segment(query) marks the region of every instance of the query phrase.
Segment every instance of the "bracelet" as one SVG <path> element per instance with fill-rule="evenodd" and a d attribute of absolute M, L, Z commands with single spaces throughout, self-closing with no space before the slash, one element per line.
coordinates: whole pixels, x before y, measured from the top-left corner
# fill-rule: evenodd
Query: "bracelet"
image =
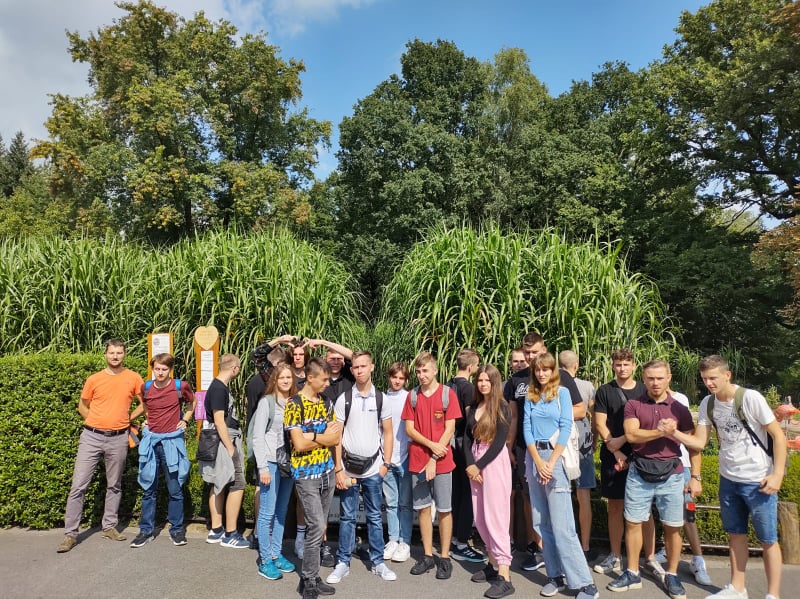
<path fill-rule="evenodd" d="M 335 470 L 335 474 L 337 474 L 341 472 L 343 472 L 343 468 L 339 468 L 341 469 Z"/>
<path fill-rule="evenodd" d="M 312 439 L 315 443 L 317 440 L 317 432 L 315 431 L 314 430 Z"/>

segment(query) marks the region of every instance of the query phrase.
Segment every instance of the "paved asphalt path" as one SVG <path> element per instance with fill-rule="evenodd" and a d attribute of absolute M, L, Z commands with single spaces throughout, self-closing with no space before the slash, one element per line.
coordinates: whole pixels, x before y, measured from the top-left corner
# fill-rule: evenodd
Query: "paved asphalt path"
<path fill-rule="evenodd" d="M 205 529 L 197 524 L 189 526 L 187 546 L 174 547 L 165 530 L 154 542 L 134 550 L 128 544 L 138 531 L 132 527 L 125 530 L 129 542 L 115 542 L 102 538 L 98 529 L 82 531 L 79 545 L 64 555 L 55 551 L 63 536 L 62 530 L 34 531 L 15 528 L 0 531 L 0 599 L 53 598 L 166 598 L 185 599 L 267 597 L 297 599 L 297 574 L 286 575 L 280 581 L 269 581 L 256 574 L 256 551 L 231 549 L 205 543 Z M 390 564 L 399 576 L 396 582 L 384 582 L 373 575 L 364 563 L 354 555 L 350 575 L 337 585 L 336 597 L 352 599 L 379 597 L 412 599 L 416 597 L 427 599 L 479 598 L 489 586 L 470 582 L 470 575 L 482 566 L 453 561 L 453 577 L 446 581 L 436 580 L 433 572 L 420 576 L 411 576 L 409 570 L 422 548 L 417 544 L 412 549 L 412 559 L 402 564 Z M 546 579 L 543 571 L 524 573 L 518 567 L 526 557 L 516 553 L 512 567 L 512 581 L 516 589 L 515 597 L 535 598 Z M 611 578 L 595 573 L 594 579 L 604 597 L 636 599 L 664 599 L 669 597 L 653 579 L 644 577 L 644 589 L 625 593 L 612 593 L 604 588 Z M 751 558 L 748 570 L 749 599 L 762 599 L 766 592 L 761 558 Z M 782 598 L 793 599 L 800 596 L 800 566 L 784 566 Z M 680 573 L 687 591 L 687 599 L 703 599 L 719 587 L 705 588 L 696 585 L 685 561 L 681 565 Z M 707 560 L 710 576 L 718 586 L 727 583 L 729 565 L 726 557 L 712 557 Z M 287 557 L 293 558 L 291 542 L 287 540 Z M 556 597 L 574 596 L 576 592 L 567 592 Z M 323 568 L 322 577 L 330 571 Z"/>

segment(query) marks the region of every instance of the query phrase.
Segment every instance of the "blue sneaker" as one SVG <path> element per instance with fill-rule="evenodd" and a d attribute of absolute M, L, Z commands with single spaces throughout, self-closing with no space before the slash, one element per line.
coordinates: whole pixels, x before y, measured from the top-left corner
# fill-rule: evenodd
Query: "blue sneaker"
<path fill-rule="evenodd" d="M 269 580 L 277 580 L 283 577 L 282 572 L 276 567 L 274 559 L 265 563 L 258 567 L 258 574 Z"/>
<path fill-rule="evenodd" d="M 633 574 L 630 570 L 626 570 L 620 577 L 612 581 L 607 585 L 607 589 L 614 592 L 621 592 L 633 589 L 642 589 L 642 584 L 640 574 Z"/>
<path fill-rule="evenodd" d="M 230 548 L 243 549 L 249 549 L 250 544 L 238 531 L 229 535 L 224 533 L 220 542 L 221 546 Z"/>
<path fill-rule="evenodd" d="M 220 528 L 219 532 L 215 532 L 213 528 L 210 530 L 206 538 L 206 542 L 212 544 L 220 543 L 224 535 L 224 528 Z"/>
<path fill-rule="evenodd" d="M 290 561 L 281 554 L 274 561 L 275 566 L 282 572 L 289 573 L 296 571 L 296 566 Z"/>
<path fill-rule="evenodd" d="M 667 573 L 665 577 L 664 584 L 668 594 L 671 599 L 686 599 L 686 592 L 678 576 L 674 574 Z"/>

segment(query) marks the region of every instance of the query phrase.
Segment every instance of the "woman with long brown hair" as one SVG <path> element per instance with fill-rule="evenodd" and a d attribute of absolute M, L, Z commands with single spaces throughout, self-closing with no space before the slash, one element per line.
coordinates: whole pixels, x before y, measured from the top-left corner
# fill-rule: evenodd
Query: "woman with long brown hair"
<path fill-rule="evenodd" d="M 475 524 L 487 549 L 488 563 L 486 567 L 472 576 L 474 582 L 489 582 L 493 585 L 485 592 L 485 597 L 494 599 L 514 594 L 514 588 L 510 581 L 511 550 L 509 528 L 510 521 L 511 467 L 509 454 L 506 448 L 506 442 L 509 435 L 511 416 L 510 408 L 503 397 L 501 375 L 494 365 L 486 364 L 479 367 L 475 375 L 474 392 L 474 403 L 467 409 L 464 442 L 464 454 L 467 466 L 466 473 L 470 481 Z"/>
<path fill-rule="evenodd" d="M 273 580 L 281 578 L 283 572 L 292 572 L 296 567 L 282 555 L 281 548 L 289 499 L 294 483 L 292 478 L 280 475 L 277 462 L 277 450 L 284 445 L 284 410 L 287 403 L 297 392 L 294 374 L 290 365 L 286 363 L 279 363 L 273 370 L 264 395 L 260 399 L 254 416 L 253 449 L 259 475 L 260 504 L 256 526 L 258 531 L 260 564 L 258 569 L 261 576 Z"/>
<path fill-rule="evenodd" d="M 566 586 L 578 590 L 577 599 L 597 599 L 599 595 L 587 563 L 576 531 L 571 496 L 571 482 L 567 475 L 562 456 L 568 441 L 573 423 L 571 395 L 568 390 L 560 385 L 560 376 L 553 354 L 545 353 L 536 357 L 531 365 L 531 381 L 524 407 L 523 433 L 528 452 L 526 456 L 526 469 L 533 511 L 534 524 L 539 523 L 548 580 L 539 593 L 545 597 L 554 596 Z"/>

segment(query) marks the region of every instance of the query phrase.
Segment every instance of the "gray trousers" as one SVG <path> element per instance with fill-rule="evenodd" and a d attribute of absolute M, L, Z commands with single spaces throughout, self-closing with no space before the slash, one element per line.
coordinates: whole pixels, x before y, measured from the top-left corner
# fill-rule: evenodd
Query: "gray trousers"
<path fill-rule="evenodd" d="M 128 434 L 122 434 L 109 437 L 84 429 L 81 433 L 74 467 L 72 483 L 67 501 L 65 515 L 65 535 L 77 536 L 83 510 L 85 493 L 91 481 L 100 458 L 104 457 L 107 485 L 104 512 L 102 522 L 103 530 L 117 526 L 118 520 L 118 509 L 121 501 L 122 481 L 128 450 Z"/>
<path fill-rule="evenodd" d="M 335 489 L 335 477 L 332 469 L 319 478 L 307 479 L 299 479 L 295 481 L 296 492 L 304 511 L 306 529 L 301 576 L 308 583 L 314 584 L 320 569 L 320 548 L 326 527 L 331 500 Z"/>

